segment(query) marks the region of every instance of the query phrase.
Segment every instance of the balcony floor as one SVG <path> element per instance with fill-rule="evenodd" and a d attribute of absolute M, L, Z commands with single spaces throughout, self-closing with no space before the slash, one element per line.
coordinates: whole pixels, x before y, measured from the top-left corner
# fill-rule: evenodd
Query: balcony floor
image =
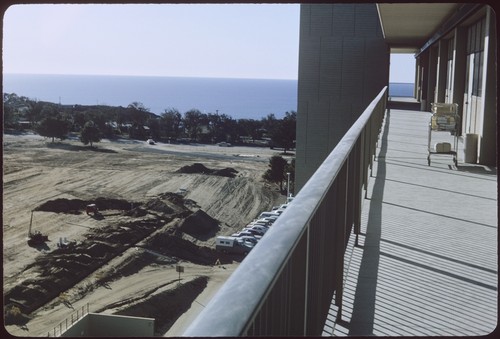
<path fill-rule="evenodd" d="M 355 247 L 352 234 L 345 260 L 345 286 L 341 321 L 335 322 L 337 310 L 333 303 L 323 332 L 323 336 L 471 336 L 489 334 L 497 327 L 498 305 L 498 261 L 497 168 L 463 163 L 463 143 L 459 141 L 458 166 L 454 165 L 452 155 L 431 155 L 431 166 L 427 162 L 428 126 L 431 114 L 426 112 L 391 109 L 385 117 L 366 197 L 363 202 L 363 212 L 359 245 Z M 438 140 L 453 143 L 453 137 L 447 132 L 432 132 L 432 144 Z"/>

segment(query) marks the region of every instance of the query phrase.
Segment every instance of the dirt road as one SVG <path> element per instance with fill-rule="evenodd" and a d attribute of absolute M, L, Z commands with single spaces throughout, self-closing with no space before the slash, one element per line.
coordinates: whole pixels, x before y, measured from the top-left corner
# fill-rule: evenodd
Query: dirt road
<path fill-rule="evenodd" d="M 29 314 L 23 322 L 6 326 L 9 333 L 18 336 L 45 336 L 74 311 L 88 304 L 91 312 L 120 313 L 134 305 L 144 305 L 154 297 L 173 300 L 179 276 L 174 267 L 180 263 L 187 268 L 180 283 L 194 282 L 188 305 L 203 305 L 239 262 L 228 263 L 222 268 L 204 263 L 213 259 L 212 250 L 216 234 L 230 234 L 239 230 L 261 212 L 281 203 L 284 198 L 275 188 L 262 181 L 261 176 L 267 168 L 269 158 L 278 152 L 266 148 L 163 144 L 149 145 L 144 142 L 124 140 L 111 141 L 103 140 L 92 150 L 74 139 L 53 143 L 33 134 L 17 135 L 3 134 L 3 243 L 4 297 L 17 286 L 40 278 L 40 274 L 56 274 L 55 269 L 43 271 L 38 265 L 52 257 L 57 262 L 65 261 L 70 256 L 75 256 L 79 264 L 89 270 L 78 281 Z M 218 222 L 216 231 L 201 236 L 179 232 L 183 218 L 199 209 Z M 155 250 L 165 235 L 173 232 L 192 253 L 203 253 L 204 262 L 195 263 L 182 257 L 188 252 L 177 255 L 160 246 L 159 251 L 167 256 L 153 255 L 145 249 Z M 201 163 L 207 168 L 217 170 L 231 169 L 235 177 L 180 172 L 181 167 Z M 26 241 L 33 209 L 32 231 L 40 231 L 50 239 L 45 245 L 37 248 L 29 247 Z M 96 201 L 106 206 L 100 219 L 85 214 L 81 204 Z M 170 329 L 169 335 L 184 328 L 189 317 L 184 316 L 183 325 L 174 326 L 171 319 L 159 325 L 159 336 Z M 99 236 L 105 236 L 110 253 L 92 258 Z M 60 238 L 77 245 L 71 249 L 58 249 Z M 65 207 L 60 211 L 41 207 L 56 205 L 60 207 L 62 202 Z M 127 274 L 116 275 L 116 267 L 126 268 Z M 195 279 L 206 276 L 204 284 Z M 179 312 L 185 312 L 185 306 L 178 306 Z M 179 192 L 180 200 L 170 195 Z M 81 262 L 89 254 L 89 262 Z M 193 302 L 199 296 L 203 301 Z"/>

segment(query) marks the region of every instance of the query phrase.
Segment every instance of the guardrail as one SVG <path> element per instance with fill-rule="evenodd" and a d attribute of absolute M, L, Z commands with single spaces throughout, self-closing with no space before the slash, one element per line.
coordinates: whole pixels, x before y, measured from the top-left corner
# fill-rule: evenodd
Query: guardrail
<path fill-rule="evenodd" d="M 54 337 L 62 336 L 64 332 L 68 330 L 68 328 L 72 326 L 77 322 L 81 320 L 85 315 L 89 313 L 89 304 L 87 303 L 88 304 L 84 305 L 71 314 L 72 315 L 61 322 L 60 322 L 58 326 L 53 327 L 53 331 L 49 331 L 47 335 L 47 337 L 53 336 Z"/>
<path fill-rule="evenodd" d="M 372 167 L 379 133 L 381 128 L 386 107 L 387 91 L 386 86 L 370 104 L 265 235 L 229 278 L 185 332 L 183 336 L 266 336 L 321 335 L 333 296 L 338 307 L 337 318 L 341 317 L 343 292 L 344 256 L 347 242 L 352 231 L 358 237 L 360 230 L 361 206 L 364 188 L 366 197 L 368 172 Z"/>

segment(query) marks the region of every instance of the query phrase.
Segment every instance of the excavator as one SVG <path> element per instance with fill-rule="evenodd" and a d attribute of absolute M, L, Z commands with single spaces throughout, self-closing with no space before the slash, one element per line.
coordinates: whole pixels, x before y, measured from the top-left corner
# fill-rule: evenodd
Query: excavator
<path fill-rule="evenodd" d="M 37 246 L 44 243 L 48 240 L 48 236 L 44 235 L 39 231 L 32 232 L 33 211 L 32 209 L 31 214 L 31 216 L 28 234 L 28 245 L 34 247 L 32 246 Z"/>

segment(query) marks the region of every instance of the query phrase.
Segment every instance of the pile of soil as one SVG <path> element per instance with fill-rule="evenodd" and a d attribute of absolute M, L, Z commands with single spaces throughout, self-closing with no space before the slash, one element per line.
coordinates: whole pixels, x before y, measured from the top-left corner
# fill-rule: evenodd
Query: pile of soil
<path fill-rule="evenodd" d="M 218 170 L 212 169 L 207 168 L 207 167 L 200 163 L 194 163 L 194 164 L 181 167 L 176 173 L 198 174 L 202 174 L 222 176 L 226 177 L 235 178 L 238 171 L 233 168 L 226 168 Z"/>
<path fill-rule="evenodd" d="M 130 210 L 134 207 L 140 206 L 142 204 L 135 202 L 131 202 L 126 200 L 105 198 L 103 197 L 99 197 L 94 200 L 88 201 L 77 199 L 68 199 L 62 198 L 48 201 L 33 209 L 36 211 L 40 211 L 60 213 L 81 214 L 89 204 L 95 204 L 98 210 L 122 210 L 126 211 Z"/>
<path fill-rule="evenodd" d="M 175 321 L 185 312 L 190 308 L 192 303 L 206 287 L 208 279 L 206 276 L 200 276 L 191 281 L 180 284 L 177 288 L 151 296 L 149 298 L 117 312 L 115 314 L 120 315 L 155 318 L 155 335 L 161 336 L 168 331 Z"/>
<path fill-rule="evenodd" d="M 230 263 L 234 258 L 228 256 L 220 257 L 223 255 L 215 250 L 215 249 L 204 246 L 198 246 L 188 240 L 183 239 L 179 236 L 166 233 L 157 233 L 156 235 L 147 241 L 146 248 L 154 248 L 159 253 L 166 256 L 173 257 L 188 261 L 195 264 L 202 265 L 214 265 L 218 259 L 221 264 Z"/>
<path fill-rule="evenodd" d="M 139 216 L 135 216 L 131 211 L 137 211 L 139 207 L 129 210 L 132 205 L 141 205 L 122 200 L 99 198 L 92 200 L 103 209 L 123 209 L 130 217 L 114 224 L 104 224 L 96 228 L 92 228 L 84 235 L 85 240 L 71 243 L 38 257 L 35 262 L 28 265 L 20 275 L 19 283 L 11 289 L 3 292 L 6 307 L 17 306 L 24 315 L 28 315 L 49 301 L 57 298 L 60 293 L 72 287 L 112 259 L 120 255 L 140 242 L 145 241 L 143 248 L 173 258 L 168 264 L 180 259 L 203 265 L 213 265 L 220 257 L 214 249 L 206 247 L 200 247 L 182 238 L 182 232 L 186 230 L 193 234 L 215 232 L 219 223 L 201 210 L 194 212 L 186 207 L 182 196 L 170 193 L 158 196 L 144 203 Z M 127 258 L 122 266 L 115 268 L 114 273 L 101 279 L 100 284 L 137 272 L 144 267 L 156 261 L 147 251 Z M 74 213 L 85 207 L 89 201 L 61 199 L 56 199 L 41 204 L 35 210 L 59 213 Z M 187 221 L 179 228 L 176 222 L 171 223 L 172 220 L 183 220 L 185 217 Z M 25 319 L 21 316 L 13 319 Z M 98 222 L 106 223 L 106 219 Z"/>
<path fill-rule="evenodd" d="M 193 213 L 183 220 L 181 224 L 178 229 L 183 232 L 192 236 L 198 239 L 205 240 L 214 236 L 220 229 L 218 221 L 214 219 L 202 210 L 201 209 Z"/>

